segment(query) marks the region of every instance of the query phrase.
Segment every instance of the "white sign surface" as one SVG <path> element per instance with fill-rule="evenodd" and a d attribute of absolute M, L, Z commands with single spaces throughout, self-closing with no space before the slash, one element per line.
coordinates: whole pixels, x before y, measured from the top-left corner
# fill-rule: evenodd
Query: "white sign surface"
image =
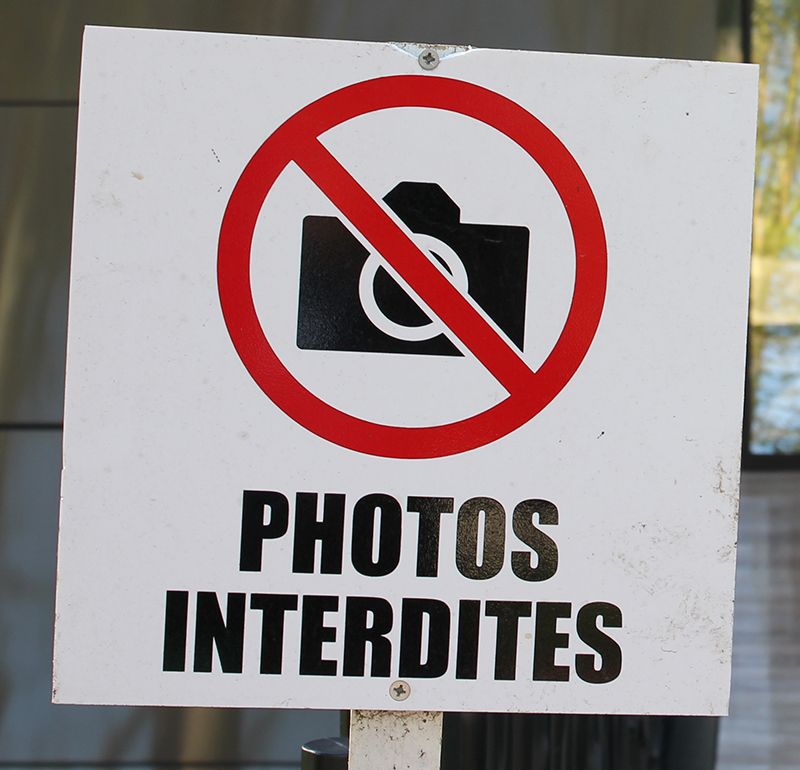
<path fill-rule="evenodd" d="M 53 699 L 72 703 L 609 713 L 723 714 L 728 700 L 757 83 L 757 68 L 739 65 L 449 48 L 434 69 L 423 69 L 412 46 L 89 27 L 85 36 L 78 143 Z"/>

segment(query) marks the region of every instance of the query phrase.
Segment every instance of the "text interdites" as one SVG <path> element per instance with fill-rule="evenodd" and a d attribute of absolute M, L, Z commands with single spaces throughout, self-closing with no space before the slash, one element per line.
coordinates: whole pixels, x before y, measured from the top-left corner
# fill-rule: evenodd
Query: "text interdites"
<path fill-rule="evenodd" d="M 616 605 L 598 600 L 575 608 L 571 602 L 460 599 L 457 603 L 437 599 L 434 582 L 431 596 L 412 596 L 393 603 L 379 596 L 300 595 L 288 593 L 229 593 L 224 598 L 211 591 L 196 591 L 192 671 L 211 672 L 215 649 L 222 672 L 243 673 L 245 623 L 261 622 L 259 672 L 266 675 L 284 674 L 284 652 L 290 645 L 296 649 L 300 675 L 318 676 L 436 678 L 452 671 L 456 679 L 477 679 L 481 634 L 494 635 L 494 680 L 515 680 L 521 620 L 533 619 L 533 655 L 528 670 L 533 681 L 568 681 L 572 673 L 585 682 L 602 684 L 619 677 L 623 656 L 618 642 L 604 630 L 622 628 L 622 613 Z M 456 507 L 454 498 L 408 496 L 405 506 L 388 494 L 367 494 L 350 507 L 344 494 L 296 493 L 293 511 L 286 495 L 275 491 L 244 491 L 241 526 L 240 572 L 259 572 L 268 557 L 268 541 L 292 538 L 292 573 L 342 575 L 345 528 L 351 532 L 350 560 L 355 571 L 366 577 L 391 575 L 401 561 L 401 531 L 410 514 L 417 518 L 416 577 L 437 578 L 440 560 L 440 517 L 456 513 L 455 567 L 466 580 L 485 581 L 497 576 L 507 563 L 517 579 L 534 584 L 554 577 L 559 565 L 558 547 L 549 533 L 558 523 L 558 510 L 551 501 L 526 499 L 514 506 L 510 524 L 517 542 L 506 548 L 507 513 L 501 503 L 490 497 L 474 497 Z M 190 591 L 166 591 L 163 671 L 186 671 Z M 574 632 L 585 648 L 566 665 L 563 657 L 556 662 L 557 650 L 568 648 Z M 342 640 L 340 659 L 332 659 L 323 644 Z M 299 613 L 300 623 L 286 623 L 290 613 Z M 399 626 L 398 642 L 388 637 Z"/>

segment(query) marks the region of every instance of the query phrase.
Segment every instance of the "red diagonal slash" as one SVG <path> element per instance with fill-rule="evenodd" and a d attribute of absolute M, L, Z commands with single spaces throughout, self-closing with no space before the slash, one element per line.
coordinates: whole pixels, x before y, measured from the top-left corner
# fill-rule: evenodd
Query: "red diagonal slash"
<path fill-rule="evenodd" d="M 397 272 L 439 318 L 467 347 L 510 394 L 533 386 L 535 374 L 503 338 L 470 304 L 453 285 L 362 186 L 318 140 L 311 140 L 293 159 L 297 164 Z"/>
<path fill-rule="evenodd" d="M 590 187 L 575 159 L 551 131 L 520 105 L 502 95 L 472 83 L 433 76 L 398 75 L 356 83 L 326 95 L 298 111 L 274 131 L 250 160 L 231 194 L 220 229 L 218 271 L 220 301 L 227 328 L 239 356 L 258 386 L 283 412 L 317 436 L 357 452 L 392 458 L 433 458 L 456 454 L 489 444 L 525 424 L 555 398 L 578 369 L 591 344 L 602 315 L 606 283 L 606 244 L 601 216 Z M 484 411 L 447 424 L 428 426 L 397 426 L 371 422 L 346 413 L 319 398 L 295 378 L 276 353 L 259 321 L 250 284 L 250 260 L 253 235 L 260 212 L 277 178 L 294 161 L 438 317 L 509 393 L 508 397 Z M 362 114 L 400 107 L 445 110 L 475 119 L 499 131 L 524 150 L 547 174 L 560 198 L 570 222 L 575 246 L 575 284 L 571 307 L 559 339 L 535 374 L 516 351 L 474 308 L 381 206 L 322 145 L 318 138 L 328 130 Z"/>

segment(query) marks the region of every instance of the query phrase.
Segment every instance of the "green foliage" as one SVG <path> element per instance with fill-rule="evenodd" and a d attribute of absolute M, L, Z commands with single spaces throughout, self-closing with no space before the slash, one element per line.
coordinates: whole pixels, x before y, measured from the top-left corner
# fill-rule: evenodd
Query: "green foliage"
<path fill-rule="evenodd" d="M 797 302 L 792 285 L 782 280 L 787 261 L 800 260 L 800 83 L 800 0 L 754 0 L 752 25 L 752 59 L 760 65 L 759 106 L 753 236 L 753 270 L 751 286 L 751 330 L 749 352 L 749 379 L 753 394 L 750 430 L 750 451 L 760 454 L 795 454 L 800 452 L 800 372 L 799 361 L 800 317 L 795 318 Z M 770 318 L 790 319 L 792 326 L 770 327 Z"/>
<path fill-rule="evenodd" d="M 753 23 L 753 59 L 761 65 L 760 90 L 760 112 L 757 149 L 757 181 L 755 199 L 753 248 L 755 257 L 776 257 L 792 260 L 800 257 L 800 232 L 798 217 L 800 213 L 800 151 L 800 0 L 757 0 L 754 6 Z"/>

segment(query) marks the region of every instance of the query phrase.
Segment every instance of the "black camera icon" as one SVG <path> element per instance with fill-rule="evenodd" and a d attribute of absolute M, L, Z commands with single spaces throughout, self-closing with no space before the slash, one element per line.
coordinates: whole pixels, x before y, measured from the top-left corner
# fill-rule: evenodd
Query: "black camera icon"
<path fill-rule="evenodd" d="M 337 217 L 308 216 L 303 219 L 297 338 L 297 345 L 300 349 L 460 356 L 460 351 L 449 339 L 438 319 L 431 319 L 382 266 L 379 256 L 370 253 Z M 523 350 L 526 303 L 529 230 L 523 226 L 461 223 L 459 208 L 437 183 L 401 182 L 383 199 L 412 232 L 417 245 L 438 260 L 451 277 L 455 286 L 473 299 L 519 349 Z"/>

